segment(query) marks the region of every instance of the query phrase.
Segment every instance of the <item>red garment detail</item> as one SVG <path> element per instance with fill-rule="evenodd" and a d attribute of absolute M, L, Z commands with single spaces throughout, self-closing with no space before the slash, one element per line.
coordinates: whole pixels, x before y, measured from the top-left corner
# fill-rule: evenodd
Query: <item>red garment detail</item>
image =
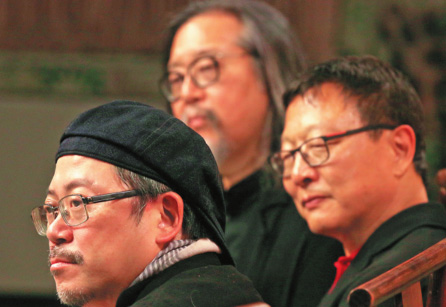
<path fill-rule="evenodd" d="M 337 283 L 341 277 L 347 269 L 354 258 L 355 258 L 359 251 L 359 248 L 358 250 L 352 253 L 348 256 L 340 256 L 336 262 L 335 261 L 334 265 L 336 268 L 336 275 L 333 283 L 330 289 L 329 289 L 328 293 L 331 293 L 335 287 Z"/>

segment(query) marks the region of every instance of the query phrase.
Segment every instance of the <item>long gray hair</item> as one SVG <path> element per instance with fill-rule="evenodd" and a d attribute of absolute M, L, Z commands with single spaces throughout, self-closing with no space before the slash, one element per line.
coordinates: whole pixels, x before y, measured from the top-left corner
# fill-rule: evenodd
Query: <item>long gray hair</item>
<path fill-rule="evenodd" d="M 247 0 L 238 0 L 222 1 L 213 0 L 209 1 L 200 1 L 191 3 L 172 20 L 167 30 L 167 40 L 163 52 L 163 68 L 166 73 L 174 36 L 180 27 L 193 17 L 209 11 L 222 11 L 233 15 L 243 23 L 244 29 L 238 41 L 238 45 L 252 55 L 257 67 L 260 78 L 268 92 L 270 103 L 270 110 L 272 114 L 272 121 L 270 152 L 276 152 L 280 147 L 280 136 L 283 128 L 284 116 L 283 94 L 305 65 L 304 53 L 286 18 L 277 10 L 264 2 Z"/>

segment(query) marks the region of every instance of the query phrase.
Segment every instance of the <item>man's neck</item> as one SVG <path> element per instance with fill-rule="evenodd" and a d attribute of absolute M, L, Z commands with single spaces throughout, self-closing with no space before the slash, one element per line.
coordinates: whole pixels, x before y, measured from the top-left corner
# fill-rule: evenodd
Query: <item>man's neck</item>
<path fill-rule="evenodd" d="M 411 207 L 428 202 L 428 198 L 426 190 L 421 178 L 415 176 L 409 180 L 405 180 L 404 184 L 400 184 L 394 191 L 393 189 L 392 198 L 388 201 L 380 204 L 379 208 L 375 208 L 376 215 L 369 219 L 371 222 L 361 229 L 355 229 L 344 236 L 336 238 L 343 244 L 346 255 L 362 247 L 362 246 L 373 233 L 385 222 L 399 213 Z"/>
<path fill-rule="evenodd" d="M 112 307 L 116 306 L 117 298 L 113 298 L 115 299 L 101 300 L 93 300 L 84 305 L 83 307 Z"/>
<path fill-rule="evenodd" d="M 266 156 L 256 155 L 247 156 L 245 155 L 232 159 L 228 159 L 221 165 L 219 165 L 220 172 L 222 176 L 222 180 L 224 188 L 227 191 L 233 186 L 263 167 L 266 162 Z"/>

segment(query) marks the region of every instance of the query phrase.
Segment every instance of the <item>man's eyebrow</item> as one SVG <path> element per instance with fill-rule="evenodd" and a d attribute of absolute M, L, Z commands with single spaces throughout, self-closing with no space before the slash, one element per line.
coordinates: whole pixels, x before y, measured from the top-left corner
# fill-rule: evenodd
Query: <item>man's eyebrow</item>
<path fill-rule="evenodd" d="M 281 143 L 289 143 L 293 144 L 295 143 L 297 138 L 296 136 L 292 134 L 293 135 L 282 135 L 281 138 Z"/>
<path fill-rule="evenodd" d="M 320 125 L 316 124 L 309 124 L 309 125 L 305 127 L 302 131 L 299 132 L 299 135 L 292 134 L 282 135 L 280 141 L 281 139 L 281 143 L 286 142 L 290 143 L 294 143 L 296 140 L 298 136 L 306 136 L 306 138 L 302 140 L 301 139 L 301 143 L 312 137 L 313 132 L 318 129 Z M 315 137 L 319 137 L 323 135 L 315 135 Z"/>
<path fill-rule="evenodd" d="M 71 181 L 65 185 L 62 187 L 64 187 L 64 191 L 67 193 L 72 190 L 79 187 L 87 187 L 92 185 L 92 181 L 84 178 L 82 179 L 76 179 Z M 49 187 L 47 190 L 47 197 L 48 195 L 52 196 L 56 196 L 57 194 L 54 190 Z"/>
<path fill-rule="evenodd" d="M 282 136 L 281 139 L 281 143 L 289 143 L 293 142 L 294 138 L 293 138 L 289 136 Z"/>
<path fill-rule="evenodd" d="M 220 52 L 220 50 L 213 48 L 210 48 L 201 50 L 198 51 L 193 53 L 191 59 L 192 57 L 192 62 L 201 56 L 210 55 Z M 172 61 L 174 62 L 169 62 L 167 66 L 168 69 L 173 68 L 175 68 L 183 65 L 183 61 Z"/>

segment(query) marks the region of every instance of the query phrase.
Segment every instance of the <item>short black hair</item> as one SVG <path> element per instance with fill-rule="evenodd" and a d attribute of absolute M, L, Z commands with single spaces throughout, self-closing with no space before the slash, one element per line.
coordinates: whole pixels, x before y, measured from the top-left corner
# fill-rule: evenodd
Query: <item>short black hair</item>
<path fill-rule="evenodd" d="M 413 160 L 416 170 L 421 176 L 426 185 L 427 179 L 427 165 L 425 155 L 426 148 L 425 141 L 425 128 L 423 107 L 419 96 L 407 77 L 397 69 L 373 56 L 349 56 L 338 58 L 313 66 L 300 75 L 284 96 L 284 103 L 287 107 L 295 96 L 304 96 L 308 91 L 319 88 L 323 83 L 333 83 L 341 86 L 343 94 L 347 97 L 354 97 L 362 122 L 369 125 L 379 124 L 410 125 L 414 131 L 416 136 L 416 150 Z"/>
<path fill-rule="evenodd" d="M 142 195 L 138 196 L 138 201 L 134 203 L 132 213 L 135 217 L 138 224 L 141 219 L 143 214 L 143 210 L 147 202 L 166 192 L 172 191 L 173 190 L 164 184 L 157 181 L 138 174 L 123 168 L 115 166 L 117 174 L 124 184 L 131 189 L 142 191 Z M 182 229 L 184 234 L 190 239 L 196 240 L 202 238 L 208 238 L 211 234 L 206 229 L 203 224 L 199 222 L 198 218 L 188 204 L 184 202 L 183 221 Z"/>

